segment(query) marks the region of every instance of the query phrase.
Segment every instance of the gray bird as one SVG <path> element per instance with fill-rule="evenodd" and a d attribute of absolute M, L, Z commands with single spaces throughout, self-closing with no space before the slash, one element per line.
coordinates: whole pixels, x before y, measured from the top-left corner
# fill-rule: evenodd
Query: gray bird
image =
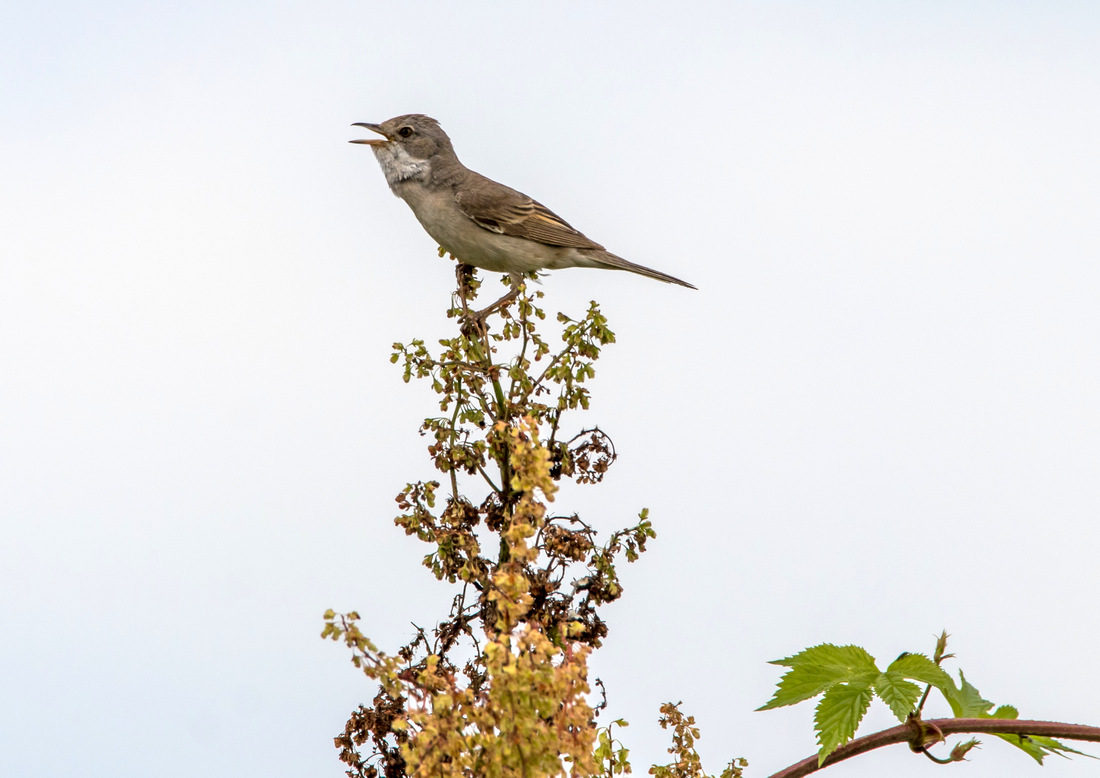
<path fill-rule="evenodd" d="M 523 274 L 534 271 L 579 267 L 626 270 L 648 277 L 694 289 L 693 285 L 667 274 L 628 261 L 605 250 L 534 199 L 466 168 L 459 160 L 449 138 L 434 118 L 419 114 L 409 114 L 390 119 L 380 124 L 355 123 L 384 137 L 350 141 L 371 146 L 393 193 L 407 203 L 426 232 L 446 251 L 466 264 L 511 275 L 513 290 L 489 309 L 515 297 Z"/>

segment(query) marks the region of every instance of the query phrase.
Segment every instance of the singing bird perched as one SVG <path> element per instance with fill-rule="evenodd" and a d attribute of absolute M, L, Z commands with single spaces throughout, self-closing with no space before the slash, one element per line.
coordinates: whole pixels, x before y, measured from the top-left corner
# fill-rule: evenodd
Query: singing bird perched
<path fill-rule="evenodd" d="M 694 289 L 693 285 L 667 274 L 625 260 L 592 241 L 540 203 L 522 193 L 468 169 L 459 161 L 449 138 L 436 120 L 419 113 L 395 117 L 379 124 L 355 123 L 379 134 L 382 138 L 350 141 L 371 146 L 393 193 L 407 203 L 427 233 L 446 251 L 464 263 L 490 271 L 510 273 L 514 290 L 490 309 L 514 297 L 524 273 L 572 267 L 585 267 L 624 270 Z"/>

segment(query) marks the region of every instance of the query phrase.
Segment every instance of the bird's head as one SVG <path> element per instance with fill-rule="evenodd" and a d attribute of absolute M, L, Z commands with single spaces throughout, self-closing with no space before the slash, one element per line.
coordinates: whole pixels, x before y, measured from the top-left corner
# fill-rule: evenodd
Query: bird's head
<path fill-rule="evenodd" d="M 366 128 L 384 137 L 349 141 L 372 146 L 376 152 L 388 147 L 391 152 L 396 152 L 398 146 L 409 157 L 416 160 L 427 160 L 441 153 L 454 154 L 450 139 L 435 119 L 421 114 L 410 114 L 393 118 L 379 124 L 365 123 L 356 123 L 352 125 Z"/>

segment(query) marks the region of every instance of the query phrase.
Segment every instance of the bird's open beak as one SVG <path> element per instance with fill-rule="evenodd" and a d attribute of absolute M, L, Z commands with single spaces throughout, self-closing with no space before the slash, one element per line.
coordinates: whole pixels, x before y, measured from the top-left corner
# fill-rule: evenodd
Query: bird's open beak
<path fill-rule="evenodd" d="M 382 146 L 389 142 L 388 138 L 382 139 L 361 139 L 348 141 L 351 143 L 364 144 L 374 146 Z M 352 126 L 364 127 L 385 137 L 386 134 L 378 124 L 364 123 L 354 123 Z"/>

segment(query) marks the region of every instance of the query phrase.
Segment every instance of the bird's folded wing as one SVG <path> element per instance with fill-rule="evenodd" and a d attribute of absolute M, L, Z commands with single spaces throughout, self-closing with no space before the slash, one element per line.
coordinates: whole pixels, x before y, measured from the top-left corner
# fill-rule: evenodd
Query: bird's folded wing
<path fill-rule="evenodd" d="M 540 203 L 517 191 L 479 175 L 477 186 L 466 186 L 455 192 L 455 199 L 461 211 L 481 227 L 500 234 L 528 239 L 555 246 L 602 250 L 602 246 L 590 240 Z"/>

